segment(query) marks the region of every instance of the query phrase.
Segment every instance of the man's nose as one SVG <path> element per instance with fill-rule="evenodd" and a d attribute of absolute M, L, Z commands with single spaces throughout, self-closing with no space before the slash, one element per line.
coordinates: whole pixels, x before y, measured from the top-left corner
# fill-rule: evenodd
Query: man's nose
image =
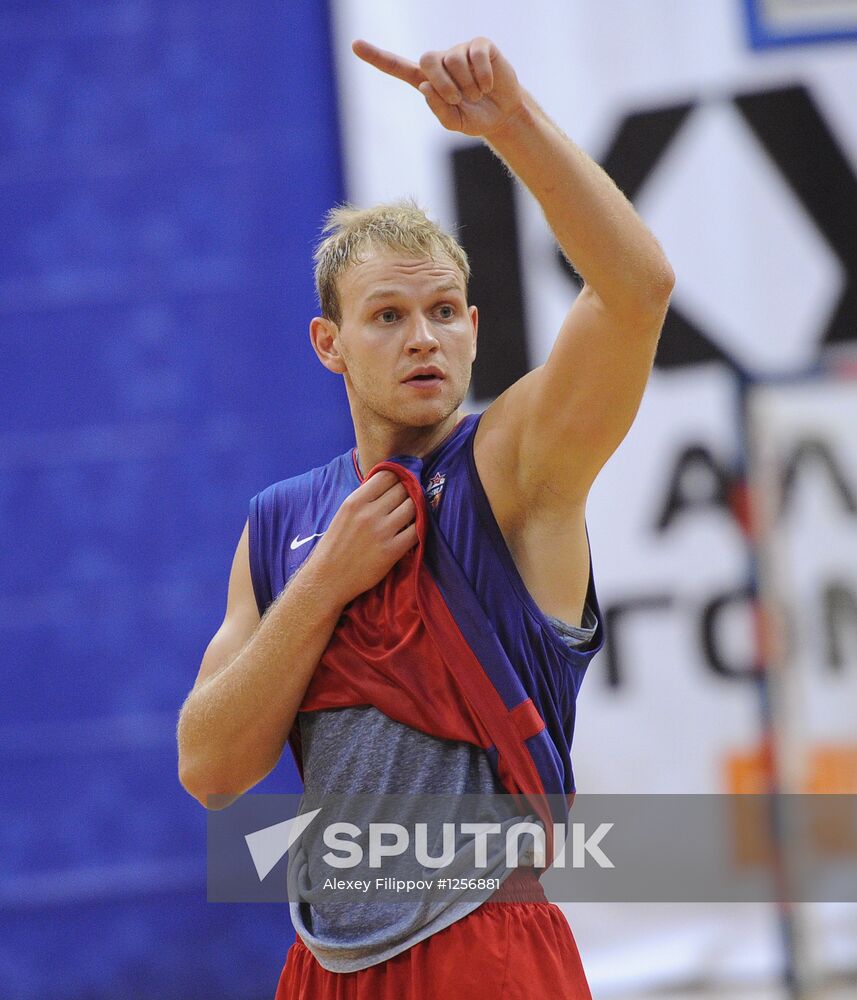
<path fill-rule="evenodd" d="M 424 318 L 417 318 L 410 328 L 407 343 L 408 350 L 424 350 L 433 348 L 439 346 L 439 342 L 433 331 L 429 322 Z"/>

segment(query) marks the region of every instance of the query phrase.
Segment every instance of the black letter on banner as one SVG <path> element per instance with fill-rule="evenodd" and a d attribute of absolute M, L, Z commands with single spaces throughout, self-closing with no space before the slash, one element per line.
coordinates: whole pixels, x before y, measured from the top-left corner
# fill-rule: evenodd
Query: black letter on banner
<path fill-rule="evenodd" d="M 753 665 L 756 658 L 756 650 L 752 651 L 752 659 L 749 666 L 737 667 L 726 663 L 721 656 L 715 641 L 715 632 L 720 614 L 729 606 L 752 601 L 752 595 L 748 587 L 745 587 L 720 595 L 711 600 L 704 608 L 701 623 L 701 640 L 706 661 L 714 673 L 727 678 L 741 680 L 751 678 L 755 673 Z"/>
<path fill-rule="evenodd" d="M 621 665 L 621 652 L 619 640 L 619 623 L 632 614 L 647 611 L 657 611 L 668 610 L 673 604 L 673 596 L 666 594 L 647 596 L 614 603 L 604 610 L 604 619 L 606 639 L 604 653 L 606 664 L 608 687 L 619 688 L 624 682 L 624 672 Z"/>
<path fill-rule="evenodd" d="M 480 309 L 480 327 L 487 332 L 479 340 L 477 357 L 473 367 L 472 390 L 477 400 L 494 399 L 530 370 L 526 338 L 526 329 L 519 256 L 519 246 L 513 182 L 503 165 L 486 146 L 479 144 L 454 150 L 452 157 L 457 214 L 460 227 L 459 238 L 468 255 L 473 270 L 468 297 Z"/>
<path fill-rule="evenodd" d="M 821 341 L 828 343 L 854 340 L 857 335 L 857 179 L 844 153 L 805 86 L 794 86 L 740 96 L 734 100 L 738 108 L 828 242 L 845 269 L 846 283 L 842 297 Z"/>
<path fill-rule="evenodd" d="M 709 450 L 701 445 L 691 445 L 680 453 L 669 481 L 668 492 L 663 509 L 655 525 L 655 530 L 660 533 L 669 528 L 676 517 L 690 510 L 698 510 L 710 507 L 720 507 L 728 511 L 728 497 L 732 477 L 729 471 L 720 466 Z"/>
<path fill-rule="evenodd" d="M 787 509 L 793 494 L 800 466 L 812 462 L 824 469 L 831 483 L 838 494 L 846 511 L 852 515 L 857 515 L 857 502 L 843 474 L 826 442 L 816 439 L 806 439 L 799 442 L 783 467 L 781 488 L 782 510 Z"/>
<path fill-rule="evenodd" d="M 850 659 L 857 659 L 857 595 L 847 584 L 840 582 L 831 582 L 825 586 L 822 595 L 824 626 L 826 641 L 826 661 L 833 671 L 841 673 L 849 657 L 844 650 L 845 640 L 843 633 L 846 626 L 850 623 L 853 644 Z"/>

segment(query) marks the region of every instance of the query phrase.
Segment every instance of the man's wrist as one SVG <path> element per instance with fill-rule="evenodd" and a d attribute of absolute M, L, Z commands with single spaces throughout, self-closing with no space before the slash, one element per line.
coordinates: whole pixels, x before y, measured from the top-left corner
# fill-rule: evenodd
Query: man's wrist
<path fill-rule="evenodd" d="M 519 106 L 505 118 L 503 122 L 489 132 L 482 135 L 482 139 L 502 155 L 504 148 L 517 144 L 525 140 L 527 136 L 536 125 L 536 121 L 540 110 L 531 95 L 526 91 L 522 91 L 522 100 Z"/>
<path fill-rule="evenodd" d="M 293 583 L 298 585 L 299 589 L 309 596 L 321 619 L 337 621 L 350 599 L 346 597 L 336 588 L 340 577 L 335 570 L 331 571 L 325 563 L 321 553 L 313 551 L 294 575 Z"/>

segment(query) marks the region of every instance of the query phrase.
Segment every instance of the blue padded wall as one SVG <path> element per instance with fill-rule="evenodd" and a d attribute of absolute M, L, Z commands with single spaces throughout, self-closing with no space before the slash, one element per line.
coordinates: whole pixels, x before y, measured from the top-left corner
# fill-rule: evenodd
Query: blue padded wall
<path fill-rule="evenodd" d="M 0 620 L 3 678 L 0 737 L 4 789 L 0 806 L 0 998 L 246 998 L 271 996 L 292 934 L 285 906 L 227 906 L 205 901 L 205 811 L 177 784 L 175 739 L 176 716 L 224 610 L 229 567 L 251 496 L 270 482 L 323 463 L 353 440 L 340 380 L 318 364 L 305 333 L 314 309 L 310 254 L 324 211 L 342 195 L 327 8 L 317 0 L 239 3 L 230 0 L 24 0 L 0 6 L 0 381 L 0 502 L 3 519 Z M 287 758 L 260 789 L 296 790 L 295 766 Z"/>

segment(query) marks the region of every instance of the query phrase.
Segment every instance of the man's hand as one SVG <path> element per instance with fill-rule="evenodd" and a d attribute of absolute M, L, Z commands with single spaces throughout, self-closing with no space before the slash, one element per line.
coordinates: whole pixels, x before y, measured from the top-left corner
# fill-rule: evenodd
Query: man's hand
<path fill-rule="evenodd" d="M 431 110 L 443 126 L 449 130 L 486 138 L 503 125 L 524 105 L 524 92 L 511 65 L 490 39 L 479 37 L 441 52 L 426 52 L 417 64 L 362 40 L 355 41 L 351 47 L 357 56 L 374 67 L 411 85 L 423 94 Z"/>
<path fill-rule="evenodd" d="M 337 595 L 338 602 L 343 606 L 378 583 L 403 556 L 417 543 L 416 510 L 413 502 L 396 474 L 386 468 L 372 475 L 345 499 L 307 562 L 320 571 L 327 587 Z"/>

